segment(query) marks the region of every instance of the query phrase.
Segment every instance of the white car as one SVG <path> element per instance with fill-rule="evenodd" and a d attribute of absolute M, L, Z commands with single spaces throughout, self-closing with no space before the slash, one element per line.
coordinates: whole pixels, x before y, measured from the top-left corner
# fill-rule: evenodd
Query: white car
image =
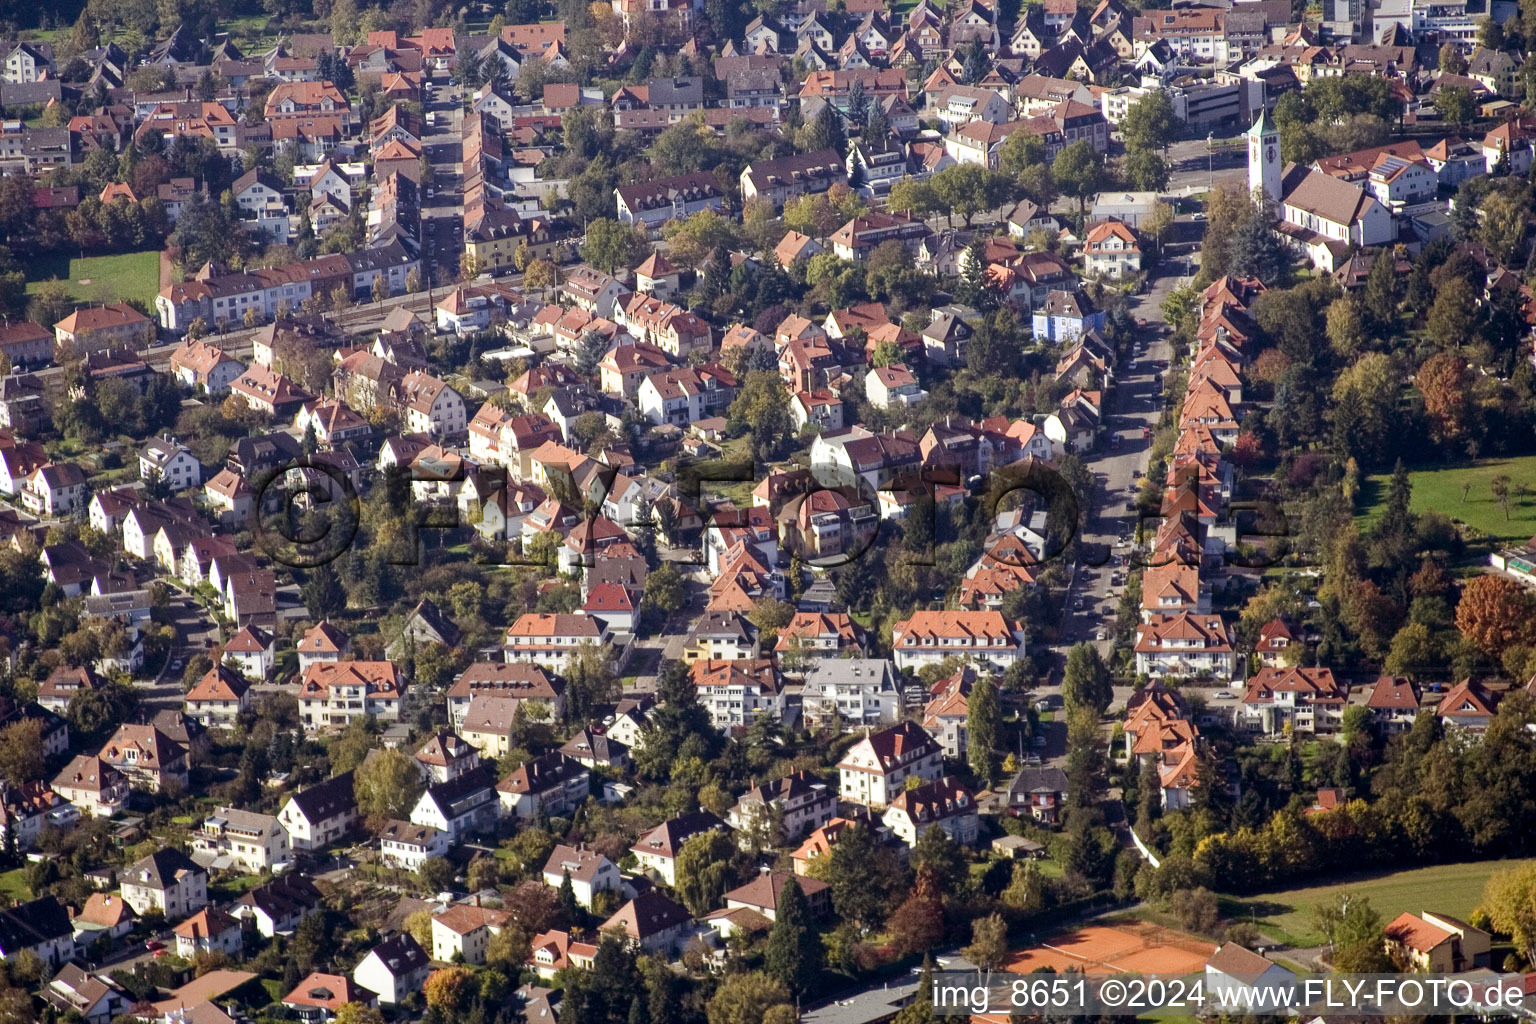
<path fill-rule="evenodd" d="M 1107 640 L 1107 635 L 1105 631 L 1099 630 L 1096 634 L 1096 640 L 1101 642 Z"/>
<path fill-rule="evenodd" d="M 1214 696 L 1217 699 L 1234 699 L 1235 695 L 1233 692 L 1224 690 L 1215 693 Z"/>

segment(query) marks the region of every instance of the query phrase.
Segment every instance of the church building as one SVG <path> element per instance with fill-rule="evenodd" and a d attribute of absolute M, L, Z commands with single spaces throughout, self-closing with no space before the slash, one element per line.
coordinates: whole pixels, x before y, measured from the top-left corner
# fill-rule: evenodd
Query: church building
<path fill-rule="evenodd" d="M 1264 110 L 1248 132 L 1249 190 L 1262 193 L 1277 219 L 1276 229 L 1302 250 L 1317 269 L 1331 274 L 1347 257 L 1351 245 L 1365 247 L 1393 244 L 1398 233 L 1390 210 L 1366 189 L 1312 167 L 1294 164 L 1282 165 L 1280 154 L 1280 134 L 1268 110 Z"/>

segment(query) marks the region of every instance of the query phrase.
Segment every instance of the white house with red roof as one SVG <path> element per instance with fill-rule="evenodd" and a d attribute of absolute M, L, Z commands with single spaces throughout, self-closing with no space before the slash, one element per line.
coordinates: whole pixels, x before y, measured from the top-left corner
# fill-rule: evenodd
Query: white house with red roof
<path fill-rule="evenodd" d="M 979 835 L 979 819 L 974 794 L 956 779 L 946 776 L 902 791 L 893 798 L 882 816 L 883 824 L 910 846 L 915 846 L 927 829 L 937 826 L 954 842 L 960 845 L 974 845 Z"/>
<path fill-rule="evenodd" d="M 1486 730 L 1496 712 L 1499 696 L 1468 677 L 1460 681 L 1445 694 L 1436 709 L 1436 714 L 1444 724 L 1473 733 L 1480 733 Z"/>
<path fill-rule="evenodd" d="M 238 724 L 239 716 L 249 709 L 251 699 L 250 685 L 240 673 L 223 664 L 219 664 L 207 672 L 186 694 L 184 703 L 186 714 L 206 727 L 235 728 Z"/>
<path fill-rule="evenodd" d="M 561 613 L 526 613 L 518 618 L 507 631 L 502 651 L 508 662 L 524 662 L 534 664 L 556 673 L 565 671 L 569 658 L 578 653 L 583 643 L 603 647 L 611 633 L 600 619 L 583 614 Z"/>
<path fill-rule="evenodd" d="M 1138 626 L 1135 651 L 1137 672 L 1157 678 L 1164 676 L 1209 677 L 1228 682 L 1237 675 L 1238 663 L 1230 632 L 1220 616 L 1197 614 L 1185 611 L 1174 615 L 1160 615 Z"/>
<path fill-rule="evenodd" d="M 670 886 L 676 884 L 676 859 L 684 844 L 693 837 L 711 831 L 729 831 L 726 823 L 709 811 L 697 811 L 671 818 L 641 835 L 630 849 L 635 856 L 642 871 L 658 878 Z"/>
<path fill-rule="evenodd" d="M 560 888 L 568 875 L 577 901 L 583 907 L 591 908 L 594 898 L 599 892 L 622 890 L 623 879 L 616 864 L 598 851 L 558 843 L 554 848 L 543 867 L 543 881 L 552 888 Z"/>
<path fill-rule="evenodd" d="M 743 729 L 749 726 L 760 716 L 767 715 L 770 719 L 782 720 L 787 706 L 787 688 L 770 659 L 749 658 L 729 660 L 693 660 L 690 669 L 700 705 L 709 713 L 712 725 L 719 730 Z"/>
<path fill-rule="evenodd" d="M 387 661 L 340 661 L 334 662 L 314 662 L 303 672 L 298 694 L 301 722 L 307 730 L 344 728 L 354 720 L 366 716 L 391 721 L 398 720 L 405 688 L 394 663 Z"/>
<path fill-rule="evenodd" d="M 866 398 L 874 406 L 881 409 L 890 409 L 893 405 L 902 408 L 917 404 L 927 398 L 928 394 L 921 386 L 912 370 L 904 364 L 897 363 L 882 367 L 873 368 L 866 373 L 864 381 Z"/>
<path fill-rule="evenodd" d="M 581 609 L 584 614 L 600 619 L 609 630 L 616 632 L 626 632 L 633 629 L 636 610 L 635 596 L 629 588 L 615 582 L 604 582 L 591 585 Z"/>
<path fill-rule="evenodd" d="M 312 664 L 340 661 L 350 653 L 350 638 L 348 634 L 331 624 L 327 620 L 323 620 L 304 633 L 297 646 L 300 674 L 305 673 Z"/>
<path fill-rule="evenodd" d="M 1381 675 L 1372 686 L 1366 704 L 1374 723 L 1384 732 L 1390 734 L 1409 730 L 1420 711 L 1421 694 L 1416 684 L 1405 676 Z"/>
<path fill-rule="evenodd" d="M 1118 220 L 1110 219 L 1092 225 L 1084 239 L 1082 251 L 1085 272 L 1088 276 L 1117 279 L 1134 275 L 1140 271 L 1142 264 L 1142 252 L 1136 235 L 1129 226 Z"/>
<path fill-rule="evenodd" d="M 788 624 L 779 631 L 774 649 L 776 655 L 782 658 L 785 652 L 796 651 L 811 657 L 838 657 L 848 654 L 862 656 L 867 653 L 868 639 L 862 627 L 846 613 L 818 612 L 796 612 Z"/>
<path fill-rule="evenodd" d="M 757 912 L 769 921 L 775 921 L 785 888 L 792 879 L 798 884 L 812 918 L 823 916 L 831 910 L 831 890 L 828 884 L 810 876 L 798 877 L 793 872 L 764 870 L 747 883 L 725 893 L 724 898 L 727 909 L 747 909 Z"/>
<path fill-rule="evenodd" d="M 800 770 L 773 781 L 754 786 L 743 794 L 727 814 L 727 821 L 746 837 L 760 834 L 766 828 L 770 833 L 777 831 L 781 840 L 793 840 L 830 822 L 837 811 L 837 794 L 830 785 L 818 776 L 806 770 Z"/>
<path fill-rule="evenodd" d="M 399 387 L 399 403 L 403 416 L 405 429 L 439 438 L 463 432 L 467 424 L 465 405 L 462 396 L 445 382 L 429 374 L 419 371 L 413 371 L 405 375 Z"/>
<path fill-rule="evenodd" d="M 1342 727 L 1343 712 L 1348 703 L 1349 688 L 1337 680 L 1327 667 L 1297 667 L 1275 668 L 1266 666 L 1250 679 L 1237 713 L 1237 725 L 1270 736 L 1293 732 L 1334 733 Z"/>
<path fill-rule="evenodd" d="M 943 752 L 937 742 L 916 723 L 908 721 L 874 733 L 868 733 L 849 749 L 838 763 L 841 798 L 879 811 L 890 805 L 896 796 L 905 791 L 909 777 L 925 781 L 936 781 L 943 776 Z"/>
<path fill-rule="evenodd" d="M 636 285 L 637 291 L 665 301 L 671 299 L 681 291 L 682 271 L 676 267 L 660 252 L 653 252 L 635 269 Z"/>
<path fill-rule="evenodd" d="M 23 507 L 36 516 L 50 518 L 64 516 L 87 504 L 89 492 L 83 472 L 74 463 L 49 463 L 34 470 L 24 479 L 20 494 Z"/>
<path fill-rule="evenodd" d="M 171 373 L 180 383 L 189 388 L 201 387 L 210 395 L 220 395 L 228 392 L 231 383 L 245 369 L 244 364 L 216 346 L 200 340 L 187 339 L 170 356 Z"/>
<path fill-rule="evenodd" d="M 600 933 L 616 931 L 627 941 L 641 950 L 654 954 L 671 953 L 680 947 L 694 924 L 688 911 L 655 888 L 640 893 L 600 926 Z"/>
<path fill-rule="evenodd" d="M 531 954 L 526 962 L 543 980 L 550 981 L 560 972 L 568 968 L 589 969 L 595 960 L 598 946 L 589 943 L 573 940 L 569 932 L 557 929 L 542 933 L 531 940 Z"/>
<path fill-rule="evenodd" d="M 950 657 L 975 661 L 1004 669 L 1023 656 L 1025 651 L 1025 635 L 1019 624 L 1005 617 L 998 611 L 942 611 L 918 610 L 909 619 L 898 622 L 893 629 L 892 650 L 898 669 L 919 669 L 926 665 L 939 663 Z"/>
<path fill-rule="evenodd" d="M 1264 624 L 1261 628 L 1254 648 L 1262 664 L 1277 668 L 1285 665 L 1289 657 L 1287 653 L 1297 641 L 1293 632 L 1283 619 L 1275 618 Z"/>
<path fill-rule="evenodd" d="M 275 662 L 275 639 L 272 634 L 258 626 L 248 625 L 238 631 L 224 646 L 223 661 L 237 668 L 248 680 L 265 681 L 271 676 Z"/>

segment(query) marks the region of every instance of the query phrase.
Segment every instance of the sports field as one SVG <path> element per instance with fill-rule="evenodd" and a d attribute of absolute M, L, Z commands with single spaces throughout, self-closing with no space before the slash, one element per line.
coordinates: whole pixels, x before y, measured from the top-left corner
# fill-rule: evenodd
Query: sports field
<path fill-rule="evenodd" d="M 1007 971 L 1024 975 L 1045 967 L 1063 973 L 1072 970 L 1093 974 L 1132 972 L 1178 974 L 1203 971 L 1206 961 L 1216 948 L 1212 943 L 1151 923 L 1132 920 L 1112 926 L 1090 925 L 1060 934 L 1015 955 L 1006 966 Z"/>
<path fill-rule="evenodd" d="M 1522 862 L 1507 860 L 1433 866 L 1315 887 L 1290 889 L 1250 897 L 1223 899 L 1222 914 L 1234 920 L 1252 920 L 1264 934 L 1299 949 L 1319 945 L 1325 940 L 1315 928 L 1314 908 L 1351 892 L 1368 897 L 1384 923 L 1404 912 L 1436 911 L 1465 919 L 1479 904 L 1486 881 L 1494 873 Z"/>
<path fill-rule="evenodd" d="M 77 302 L 104 303 L 135 299 L 152 309 L 155 298 L 159 291 L 159 251 L 151 250 L 116 255 L 67 259 L 58 257 L 29 260 L 27 292 L 31 293 L 48 280 L 57 278 Z"/>

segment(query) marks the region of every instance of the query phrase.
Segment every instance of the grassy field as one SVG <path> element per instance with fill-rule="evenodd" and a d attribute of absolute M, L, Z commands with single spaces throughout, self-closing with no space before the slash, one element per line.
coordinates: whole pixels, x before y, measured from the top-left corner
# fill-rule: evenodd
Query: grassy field
<path fill-rule="evenodd" d="M 1418 512 L 1435 510 L 1487 534 L 1496 541 L 1524 542 L 1536 533 L 1536 455 L 1506 459 L 1493 459 L 1452 467 L 1411 471 L 1413 509 Z M 1390 473 L 1370 477 L 1363 483 L 1361 493 L 1363 526 L 1384 512 L 1390 485 Z M 1491 491 L 1491 482 L 1502 474 L 1510 479 L 1508 518 Z M 1527 489 L 1524 495 L 1520 493 L 1521 484 Z"/>
<path fill-rule="evenodd" d="M 1349 892 L 1368 897 L 1384 923 L 1404 912 L 1437 911 L 1465 919 L 1479 904 L 1486 881 L 1495 873 L 1520 862 L 1516 861 L 1488 861 L 1436 866 L 1374 876 L 1323 886 L 1285 890 L 1242 899 L 1223 899 L 1223 914 L 1235 919 L 1252 919 L 1264 934 L 1298 948 L 1320 945 L 1324 939 L 1314 926 L 1314 908 Z"/>
<path fill-rule="evenodd" d="M 0 894 L 12 901 L 20 902 L 31 898 L 31 893 L 26 884 L 22 868 L 17 868 L 0 874 Z"/>
<path fill-rule="evenodd" d="M 56 257 L 34 259 L 29 266 L 28 292 L 34 292 L 42 283 L 55 278 L 65 284 L 72 297 L 79 301 L 101 303 L 137 299 L 151 308 L 159 289 L 159 251 L 152 250 L 117 255 L 69 259 Z"/>

